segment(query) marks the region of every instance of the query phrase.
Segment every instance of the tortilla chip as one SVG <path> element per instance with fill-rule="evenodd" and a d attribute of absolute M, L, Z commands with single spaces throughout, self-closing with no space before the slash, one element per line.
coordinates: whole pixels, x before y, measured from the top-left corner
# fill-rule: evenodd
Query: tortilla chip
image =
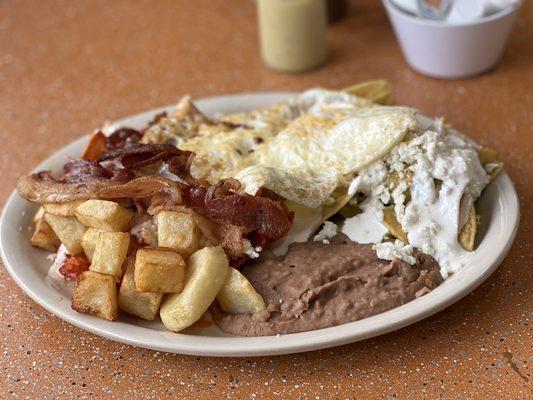
<path fill-rule="evenodd" d="M 477 149 L 477 153 L 481 164 L 485 167 L 489 164 L 493 164 L 493 169 L 488 172 L 492 181 L 498 175 L 503 168 L 503 162 L 499 161 L 497 152 L 491 149 L 485 147 L 481 147 Z"/>
<path fill-rule="evenodd" d="M 389 206 L 383 209 L 383 225 L 388 229 L 390 234 L 404 243 L 407 244 L 409 243 L 408 239 L 407 234 L 403 229 L 400 223 L 398 222 L 394 208 L 394 206 Z"/>
<path fill-rule="evenodd" d="M 360 207 L 349 204 L 345 204 L 339 211 L 342 217 L 347 218 L 345 219 L 350 218 L 360 213 L 361 212 Z"/>
<path fill-rule="evenodd" d="M 481 163 L 483 165 L 490 163 L 493 163 L 498 162 L 497 152 L 491 149 L 485 147 L 481 147 L 477 149 L 478 156 Z"/>
<path fill-rule="evenodd" d="M 345 207 L 350 200 L 353 196 L 348 194 L 348 189 L 340 185 L 332 194 L 331 196 L 334 200 L 333 204 L 325 205 L 322 210 L 322 215 L 324 221 L 331 217 Z"/>
<path fill-rule="evenodd" d="M 386 187 L 390 190 L 390 192 L 394 191 L 400 184 L 403 180 L 407 183 L 408 187 L 403 193 L 405 197 L 404 204 L 409 203 L 411 199 L 410 187 L 412 183 L 414 173 L 410 170 L 406 170 L 404 178 L 400 178 L 398 172 L 394 171 L 390 172 L 387 177 L 385 183 Z"/>
<path fill-rule="evenodd" d="M 377 104 L 384 105 L 394 105 L 395 101 L 390 83 L 385 80 L 372 80 L 353 85 L 342 90 L 350 94 L 367 99 Z"/>
<path fill-rule="evenodd" d="M 461 230 L 458 236 L 458 240 L 461 245 L 465 250 L 469 251 L 473 251 L 475 243 L 475 238 L 477 231 L 477 218 L 475 208 L 473 204 L 470 208 L 468 218 L 465 224 Z"/>

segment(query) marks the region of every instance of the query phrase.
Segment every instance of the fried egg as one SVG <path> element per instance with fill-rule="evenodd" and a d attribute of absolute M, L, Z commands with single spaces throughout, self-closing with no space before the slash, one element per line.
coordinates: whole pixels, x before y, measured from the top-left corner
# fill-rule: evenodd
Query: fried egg
<path fill-rule="evenodd" d="M 184 98 L 173 115 L 149 129 L 143 140 L 147 142 L 172 142 L 182 149 L 197 153 L 190 170 L 193 175 L 213 183 L 225 178 L 234 177 L 242 183 L 244 192 L 255 194 L 262 188 L 268 189 L 284 198 L 302 206 L 313 208 L 323 207 L 327 202 L 336 201 L 330 197 L 336 188 L 346 183 L 357 171 L 383 156 L 417 125 L 414 112 L 408 108 L 376 106 L 367 100 L 341 92 L 313 89 L 268 108 L 224 116 L 211 120 L 205 117 L 192 105 L 189 98 Z"/>

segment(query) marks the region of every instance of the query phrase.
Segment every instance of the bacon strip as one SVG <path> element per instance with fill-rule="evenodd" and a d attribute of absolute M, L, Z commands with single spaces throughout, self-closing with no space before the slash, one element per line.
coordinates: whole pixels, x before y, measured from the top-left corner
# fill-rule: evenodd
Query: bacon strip
<path fill-rule="evenodd" d="M 165 161 L 177 156 L 180 156 L 184 153 L 190 154 L 190 152 L 185 152 L 170 144 L 134 144 L 122 149 L 108 152 L 101 156 L 99 162 L 113 160 L 120 161 L 125 168 L 135 168 L 150 165 L 158 162 Z"/>
<path fill-rule="evenodd" d="M 246 228 L 233 225 L 229 223 L 221 221 L 215 221 L 209 218 L 203 216 L 197 213 L 193 213 L 196 224 L 206 238 L 215 245 L 219 245 L 223 247 L 227 255 L 232 259 L 243 258 L 243 237 L 247 232 Z"/>
<path fill-rule="evenodd" d="M 115 185 L 103 188 L 96 193 L 96 197 L 107 199 L 126 197 L 137 198 L 150 197 L 162 192 L 170 192 L 174 197 L 175 201 L 180 201 L 181 197 L 181 192 L 184 185 L 180 183 L 164 177 L 158 176 L 145 176 L 133 180 L 125 184 Z"/>
<path fill-rule="evenodd" d="M 65 173 L 64 180 L 67 183 L 86 183 L 94 181 L 111 179 L 113 175 L 112 171 L 105 168 L 97 162 L 82 159 L 80 160 L 71 160 L 66 163 L 63 168 Z"/>
<path fill-rule="evenodd" d="M 88 183 L 67 183 L 59 181 L 52 181 L 45 177 L 44 178 L 37 174 L 24 176 L 19 179 L 17 186 L 18 193 L 27 200 L 32 202 L 41 204 L 66 202 L 76 200 L 84 200 L 98 198 L 107 199 L 125 197 L 148 197 L 163 191 L 180 191 L 180 185 L 179 183 L 166 178 L 155 176 L 147 176 L 134 179 L 126 183 L 122 183 L 114 179 L 93 181 Z"/>
<path fill-rule="evenodd" d="M 107 137 L 103 133 L 102 131 L 98 131 L 91 136 L 87 145 L 83 153 L 81 158 L 85 160 L 94 161 L 98 160 L 101 156 L 101 155 L 105 153 L 109 150 L 106 144 Z"/>
<path fill-rule="evenodd" d="M 90 266 L 89 261 L 83 254 L 73 255 L 68 255 L 65 261 L 59 269 L 59 273 L 64 276 L 66 280 L 71 280 L 73 281 L 77 279 L 79 275 L 88 270 Z"/>
<path fill-rule="evenodd" d="M 242 239 L 242 234 L 251 233 L 255 243 L 267 243 L 285 236 L 291 228 L 293 215 L 287 212 L 282 203 L 267 197 L 238 193 L 241 184 L 236 180 L 231 178 L 210 186 L 204 182 L 196 179 L 190 174 L 190 167 L 195 153 L 181 150 L 171 144 L 134 144 L 125 148 L 105 153 L 98 161 L 76 160 L 65 164 L 65 177 L 63 181 L 56 181 L 46 172 L 23 177 L 18 181 L 18 191 L 25 199 L 38 203 L 51 203 L 94 198 L 110 199 L 127 197 L 136 198 L 154 197 L 149 211 L 171 208 L 184 204 L 218 224 L 230 228 L 220 236 L 229 238 L 235 254 L 238 250 L 235 245 L 237 236 Z M 136 178 L 136 174 L 131 168 L 146 166 L 160 161 L 167 162 L 170 171 L 187 183 L 183 183 L 159 176 L 147 176 Z M 120 161 L 125 168 L 112 171 L 98 163 L 111 160 Z"/>
<path fill-rule="evenodd" d="M 115 131 L 111 134 L 105 138 L 105 143 L 106 147 L 110 150 L 116 150 L 123 149 L 131 145 L 139 143 L 139 142 L 143 135 L 143 133 L 134 129 L 130 128 L 120 128 Z"/>
<path fill-rule="evenodd" d="M 190 185 L 194 186 L 198 186 L 202 184 L 199 180 L 193 177 L 190 172 L 190 168 L 195 156 L 195 152 L 186 151 L 182 151 L 182 153 L 173 157 L 166 161 L 169 171 Z"/>
<path fill-rule="evenodd" d="M 281 203 L 265 197 L 255 196 L 226 191 L 219 185 L 207 187 L 186 187 L 183 193 L 184 204 L 199 210 L 212 218 L 230 223 L 237 226 L 245 227 L 251 231 L 255 231 L 257 235 L 267 238 L 269 241 L 278 239 L 286 235 L 292 226 L 292 215 L 286 212 Z"/>
<path fill-rule="evenodd" d="M 20 195 L 27 200 L 32 202 L 41 204 L 50 203 L 58 203 L 76 200 L 85 200 L 96 197 L 96 193 L 112 183 L 108 181 L 96 181 L 88 183 L 67 183 L 59 181 L 53 181 L 43 178 L 41 174 L 31 174 L 33 175 L 23 176 L 18 180 L 17 186 L 17 190 Z"/>

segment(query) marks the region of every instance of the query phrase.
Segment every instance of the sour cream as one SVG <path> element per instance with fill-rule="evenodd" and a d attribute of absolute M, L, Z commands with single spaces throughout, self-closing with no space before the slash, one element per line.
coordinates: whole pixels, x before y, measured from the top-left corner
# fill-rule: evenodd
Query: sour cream
<path fill-rule="evenodd" d="M 440 121 L 431 122 L 428 118 L 418 115 L 419 130 L 412 139 L 400 143 L 384 158 L 376 162 L 361 172 L 361 185 L 360 189 L 367 197 L 364 203 L 360 205 L 362 213 L 346 220 L 341 230 L 351 239 L 361 243 L 381 243 L 384 237 L 383 214 L 382 210 L 387 202 L 392 198 L 397 218 L 408 237 L 410 245 L 434 257 L 441 265 L 441 274 L 445 278 L 460 268 L 471 254 L 463 249 L 458 240 L 458 234 L 465 222 L 470 205 L 478 198 L 490 179 L 480 162 L 474 145 L 470 141 L 451 131 L 446 131 Z M 411 247 L 391 246 L 378 246 L 377 248 L 383 256 L 394 254 L 405 261 L 412 260 Z M 412 182 L 408 185 L 404 182 L 391 192 L 385 184 L 387 174 L 394 171 L 402 177 L 410 170 L 412 174 Z M 406 201 L 405 190 L 410 188 L 410 200 Z"/>

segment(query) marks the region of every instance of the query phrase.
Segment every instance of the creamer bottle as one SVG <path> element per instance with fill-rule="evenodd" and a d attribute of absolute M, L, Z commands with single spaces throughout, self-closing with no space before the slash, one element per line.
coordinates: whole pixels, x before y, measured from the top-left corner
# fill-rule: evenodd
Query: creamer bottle
<path fill-rule="evenodd" d="M 264 61 L 271 68 L 285 72 L 299 72 L 311 69 L 320 65 L 325 61 L 327 54 L 326 34 L 327 22 L 326 0 L 257 0 L 261 54 Z"/>

